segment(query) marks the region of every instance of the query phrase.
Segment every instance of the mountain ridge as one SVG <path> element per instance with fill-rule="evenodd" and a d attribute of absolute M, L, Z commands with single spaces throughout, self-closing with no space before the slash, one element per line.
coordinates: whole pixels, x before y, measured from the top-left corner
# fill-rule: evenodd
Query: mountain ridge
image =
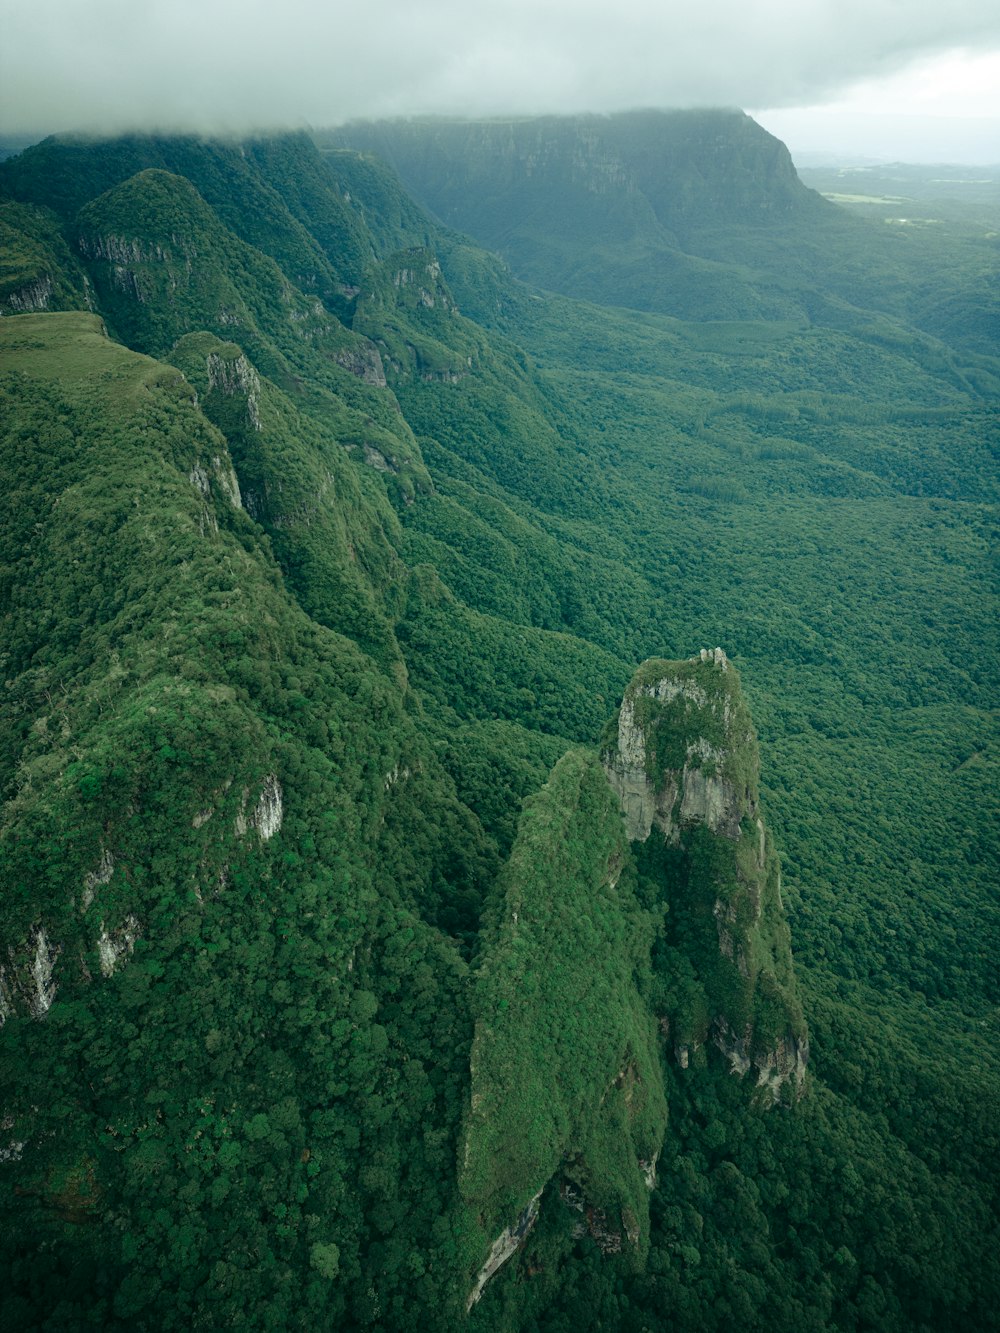
<path fill-rule="evenodd" d="M 989 315 L 971 286 L 958 298 L 971 336 L 958 315 L 947 327 L 933 301 L 925 299 L 929 265 L 942 289 L 956 282 L 950 255 L 926 235 L 870 228 L 803 185 L 784 146 L 742 111 L 671 111 L 485 120 L 433 118 L 351 123 L 318 136 L 320 146 L 347 145 L 389 160 L 418 200 L 446 223 L 501 254 L 518 277 L 569 296 L 701 321 L 798 319 L 824 327 L 863 328 L 869 310 L 966 347 L 965 357 L 994 346 Z M 991 258 L 972 249 L 968 258 L 989 271 Z"/>
<path fill-rule="evenodd" d="M 9 1326 L 174 1328 L 227 1319 L 247 1326 L 456 1327 L 468 1316 L 489 1329 L 640 1326 L 905 1329 L 989 1320 L 996 1280 L 987 1179 L 995 1147 L 991 890 L 996 740 L 988 535 L 992 506 L 989 357 L 969 361 L 873 306 L 835 328 L 794 319 L 713 324 L 595 306 L 519 286 L 497 261 L 421 214 L 384 165 L 296 138 L 240 145 L 159 139 L 39 147 L 0 168 L 4 220 L 24 239 L 13 281 L 49 279 L 44 311 L 4 315 L 4 898 L 4 1188 Z M 633 841 L 600 763 L 620 737 L 626 702 L 645 728 L 640 768 L 662 826 Z M 739 840 L 725 798 L 714 833 L 713 763 L 737 782 Z M 740 738 L 710 723 L 721 680 Z M 812 1058 L 804 1097 L 790 1097 L 804 1052 L 806 1014 Z M 100 321 L 164 357 L 157 361 L 106 337 Z M 705 717 L 672 715 L 697 685 Z M 714 653 L 684 660 L 704 642 L 725 642 L 734 664 Z"/>

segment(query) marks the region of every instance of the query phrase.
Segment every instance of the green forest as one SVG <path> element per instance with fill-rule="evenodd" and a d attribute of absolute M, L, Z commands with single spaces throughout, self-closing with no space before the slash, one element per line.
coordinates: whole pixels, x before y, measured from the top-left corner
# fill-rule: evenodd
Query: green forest
<path fill-rule="evenodd" d="M 476 1330 L 486 1333 L 709 1333 L 739 1325 L 772 1333 L 976 1333 L 1000 1326 L 1000 1155 L 998 563 L 1000 185 L 905 169 L 861 180 L 795 171 L 785 147 L 736 111 L 480 122 L 402 121 L 245 140 L 153 135 L 50 138 L 0 162 L 0 785 L 0 1326 L 13 1330 Z"/>

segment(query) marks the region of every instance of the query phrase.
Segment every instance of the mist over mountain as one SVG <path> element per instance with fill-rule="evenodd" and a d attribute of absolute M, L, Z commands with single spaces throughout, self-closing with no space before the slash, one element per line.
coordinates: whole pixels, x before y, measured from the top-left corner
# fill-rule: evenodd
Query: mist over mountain
<path fill-rule="evenodd" d="M 947 8 L 912 0 L 903 19 L 894 0 L 825 0 L 750 6 L 726 0 L 680 11 L 644 0 L 626 0 L 612 11 L 593 0 L 480 3 L 473 13 L 453 0 L 433 0 L 415 11 L 398 0 L 383 2 L 376 24 L 366 12 L 290 0 L 279 11 L 259 0 L 241 5 L 185 0 L 124 10 L 117 0 L 8 0 L 0 59 L 0 119 L 10 132 L 194 132 L 230 134 L 337 124 L 352 118 L 432 114 L 467 116 L 621 111 L 639 106 L 797 108 L 829 104 L 867 80 L 885 82 L 911 71 L 915 81 L 889 109 L 904 110 L 920 83 L 935 85 L 950 56 L 995 53 L 1000 45 L 1000 18 L 987 0 L 957 0 Z M 969 78 L 949 79 L 939 117 L 968 113 Z"/>
<path fill-rule="evenodd" d="M 919 207 L 832 202 L 802 184 L 783 145 L 738 111 L 355 123 L 320 135 L 51 137 L 0 163 L 0 429 L 3 435 L 0 942 L 0 1192 L 4 1328 L 496 1330 L 926 1330 L 994 1327 L 1000 1294 L 996 1216 L 998 771 L 996 565 L 997 257 L 993 199 L 913 176 L 897 188 Z"/>

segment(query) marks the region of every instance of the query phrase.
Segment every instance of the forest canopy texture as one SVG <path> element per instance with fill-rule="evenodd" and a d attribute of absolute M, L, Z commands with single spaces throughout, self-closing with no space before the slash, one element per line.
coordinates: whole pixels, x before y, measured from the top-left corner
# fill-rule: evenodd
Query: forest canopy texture
<path fill-rule="evenodd" d="M 783 146 L 738 112 L 682 112 L 497 122 L 398 122 L 239 142 L 173 137 L 51 138 L 0 164 L 0 783 L 0 1247 L 0 1325 L 11 1330 L 359 1329 L 563 1333 L 584 1330 L 952 1331 L 998 1327 L 998 993 L 997 239 L 1000 189 L 965 194 L 945 182 L 909 181 L 917 223 L 842 208 L 804 187 Z"/>

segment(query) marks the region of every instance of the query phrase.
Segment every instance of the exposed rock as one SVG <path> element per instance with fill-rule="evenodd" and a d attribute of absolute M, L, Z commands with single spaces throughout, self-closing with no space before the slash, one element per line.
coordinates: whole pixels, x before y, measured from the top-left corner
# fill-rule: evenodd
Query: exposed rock
<path fill-rule="evenodd" d="M 137 238 L 107 233 L 84 233 L 79 236 L 78 243 L 81 253 L 90 260 L 104 260 L 108 266 L 108 275 L 113 286 L 142 305 L 153 294 L 153 281 L 149 270 L 152 266 L 169 265 L 175 260 L 174 251 L 159 242 L 145 244 Z M 171 233 L 169 241 L 177 252 L 183 265 L 190 275 L 192 260 L 198 252 L 183 238 Z"/>
<path fill-rule="evenodd" d="M 196 463 L 189 473 L 189 480 L 200 492 L 204 497 L 208 498 L 211 493 L 210 482 L 207 474 L 200 463 Z"/>
<path fill-rule="evenodd" d="M 632 1209 L 626 1205 L 621 1210 L 621 1231 L 608 1222 L 607 1211 L 588 1202 L 583 1193 L 568 1181 L 564 1180 L 560 1186 L 560 1198 L 566 1207 L 583 1215 L 573 1226 L 571 1235 L 576 1239 L 581 1239 L 589 1234 L 604 1255 L 618 1253 L 622 1250 L 623 1234 L 631 1245 L 638 1246 L 641 1235 L 640 1224 Z M 647 1187 L 653 1189 L 656 1183 L 656 1154 L 650 1162 L 639 1162 Z"/>
<path fill-rule="evenodd" d="M 712 1042 L 728 1061 L 733 1072 L 741 1077 L 756 1070 L 756 1087 L 766 1091 L 772 1100 L 778 1100 L 782 1086 L 790 1081 L 797 1087 L 802 1083 L 809 1057 L 809 1039 L 790 1034 L 768 1049 L 754 1049 L 752 1028 L 747 1027 L 742 1036 L 737 1036 L 725 1022 L 718 1022 Z"/>
<path fill-rule="evenodd" d="M 367 383 L 382 388 L 386 387 L 386 379 L 382 359 L 378 349 L 371 342 L 360 342 L 348 348 L 343 348 L 335 354 L 334 359 L 340 366 Z"/>
<path fill-rule="evenodd" d="M 43 274 L 11 292 L 3 299 L 12 313 L 27 313 L 46 310 L 52 297 L 53 287 L 51 279 L 47 274 Z"/>
<path fill-rule="evenodd" d="M 122 959 L 131 956 L 140 933 L 140 926 L 136 917 L 130 914 L 116 931 L 110 932 L 102 925 L 102 930 L 97 942 L 101 971 L 106 978 L 113 975 Z"/>
<path fill-rule="evenodd" d="M 53 969 L 59 950 L 50 945 L 43 927 L 38 927 L 34 940 L 35 950 L 31 973 L 33 985 L 33 992 L 28 1004 L 34 1017 L 41 1018 L 51 1006 L 55 998 L 56 988 L 53 978 Z"/>
<path fill-rule="evenodd" d="M 699 655 L 701 662 L 712 662 L 724 672 L 728 670 L 729 664 L 726 654 L 719 646 L 713 649 L 701 649 Z"/>
<path fill-rule="evenodd" d="M 485 1263 L 478 1273 L 475 1283 L 466 1301 L 466 1310 L 469 1311 L 479 1300 L 488 1282 L 520 1247 L 535 1224 L 538 1216 L 540 1200 L 543 1191 L 539 1190 L 522 1211 L 514 1223 L 503 1231 L 493 1244 Z"/>
<path fill-rule="evenodd" d="M 26 1142 L 10 1139 L 4 1146 L 0 1146 L 0 1163 L 20 1161 Z M 5 1139 L 14 1126 L 15 1122 L 12 1116 L 5 1116 L 0 1122 L 0 1134 Z M 0 1026 L 4 1018 L 0 1016 Z"/>
<path fill-rule="evenodd" d="M 658 797 L 646 772 L 643 732 L 635 720 L 634 701 L 626 697 L 620 712 L 617 755 L 605 759 L 605 767 L 610 782 L 620 801 L 629 839 L 645 842 L 655 822 L 669 837 L 671 829 L 671 813 L 676 802 L 677 791 L 666 784 L 662 786 Z"/>
<path fill-rule="evenodd" d="M 736 717 L 728 691 L 710 693 L 690 667 L 710 666 L 724 676 L 729 670 L 729 662 L 721 648 L 705 650 L 687 662 L 652 662 L 645 664 L 627 690 L 619 713 L 617 747 L 604 752 L 603 759 L 608 778 L 620 801 L 630 840 L 645 841 L 655 825 L 670 842 L 678 842 L 681 827 L 700 822 L 729 838 L 739 838 L 741 819 L 750 807 L 746 796 L 726 773 L 726 761 L 734 749 L 744 746 L 752 734 L 727 735 Z M 682 738 L 684 761 L 675 767 L 664 767 L 661 752 L 665 737 L 656 735 L 664 721 Z M 712 722 L 712 730 L 724 734 L 729 747 L 717 745 L 697 730 L 702 719 Z"/>
<path fill-rule="evenodd" d="M 244 789 L 240 810 L 237 814 L 235 822 L 235 830 L 238 836 L 245 836 L 251 826 L 256 829 L 262 841 L 267 841 L 280 830 L 283 817 L 283 794 L 281 786 L 275 774 L 270 774 L 265 778 L 259 798 L 251 814 L 247 816 L 246 809 L 249 799 L 249 789 Z"/>
<path fill-rule="evenodd" d="M 406 781 L 411 777 L 412 773 L 411 769 L 407 766 L 401 766 L 397 763 L 386 775 L 383 782 L 383 790 L 388 791 L 400 781 Z"/>
<path fill-rule="evenodd" d="M 256 808 L 250 821 L 257 829 L 262 840 L 266 841 L 280 830 L 283 816 L 283 796 L 282 789 L 275 775 L 266 776 Z"/>
<path fill-rule="evenodd" d="M 172 254 L 159 243 L 145 246 L 137 239 L 111 234 L 84 234 L 79 237 L 79 248 L 84 255 L 92 259 L 102 259 L 112 264 L 125 267 L 142 263 L 167 262 Z M 196 250 L 189 246 L 184 251 L 187 258 L 196 256 Z M 180 245 L 180 237 L 172 234 L 171 241 L 176 245 Z"/>
<path fill-rule="evenodd" d="M 43 926 L 39 925 L 31 930 L 26 941 L 30 962 L 18 957 L 17 951 L 11 947 L 8 951 L 9 967 L 0 967 L 0 1023 L 4 1022 L 22 1003 L 32 1017 L 40 1019 L 48 1012 L 54 1001 L 57 988 L 53 976 L 54 964 L 61 951 L 59 947 L 51 944 Z"/>
<path fill-rule="evenodd" d="M 754 1063 L 757 1070 L 757 1088 L 766 1088 L 775 1101 L 779 1096 L 782 1086 L 790 1081 L 797 1088 L 803 1083 L 809 1058 L 809 1043 L 807 1037 L 798 1038 L 789 1035 L 769 1051 L 755 1054 Z"/>
<path fill-rule="evenodd" d="M 716 776 L 707 774 L 702 767 L 690 768 L 685 764 L 682 781 L 683 796 L 680 808 L 680 825 L 703 822 L 713 831 L 734 839 L 739 836 L 741 809 L 737 793 L 731 784 Z"/>
<path fill-rule="evenodd" d="M 784 1082 L 801 1083 L 808 1051 L 781 901 L 779 865 L 758 808 L 759 761 L 756 738 L 737 675 L 720 647 L 680 662 L 653 660 L 643 664 L 625 693 L 614 739 L 601 755 L 605 773 L 618 798 L 630 840 L 646 842 L 655 827 L 663 836 L 660 844 L 669 925 L 678 939 L 699 940 L 698 980 L 702 995 L 693 990 L 660 1025 L 671 1037 L 677 1065 L 687 1069 L 692 1051 L 711 1041 L 740 1077 L 757 1070 L 757 1084 L 776 1098 Z M 712 959 L 712 935 L 719 951 Z"/>
<path fill-rule="evenodd" d="M 394 474 L 398 474 L 398 469 L 385 456 L 381 451 L 366 442 L 363 446 L 364 460 L 369 465 L 380 471 Z"/>
<path fill-rule="evenodd" d="M 642 1172 L 645 1183 L 648 1189 L 652 1190 L 656 1187 L 657 1181 L 657 1166 L 659 1153 L 655 1153 L 651 1160 L 647 1161 L 639 1160 L 639 1167 Z"/>
<path fill-rule="evenodd" d="M 456 384 L 461 382 L 466 377 L 468 372 L 451 369 L 436 371 L 420 371 L 420 381 L 428 383 L 443 383 Z"/>
<path fill-rule="evenodd" d="M 93 901 L 98 888 L 110 882 L 114 871 L 115 862 L 114 857 L 110 850 L 105 848 L 102 852 L 100 861 L 96 870 L 88 873 L 84 879 L 84 886 L 81 899 L 81 910 L 86 911 Z"/>
<path fill-rule="evenodd" d="M 440 263 L 434 258 L 419 267 L 401 267 L 392 274 L 392 284 L 396 289 L 411 286 L 416 288 L 417 300 L 426 308 L 431 309 L 438 305 L 445 309 L 453 308 L 454 304 L 443 288 Z"/>
<path fill-rule="evenodd" d="M 212 465 L 217 483 L 231 506 L 236 509 L 242 509 L 242 502 L 238 480 L 235 472 L 228 460 L 217 456 L 213 456 Z"/>
<path fill-rule="evenodd" d="M 242 491 L 242 500 L 247 513 L 255 520 L 259 521 L 266 508 L 266 497 L 250 487 Z"/>
<path fill-rule="evenodd" d="M 585 1222 L 578 1223 L 573 1230 L 573 1234 L 577 1239 L 589 1234 L 604 1255 L 620 1253 L 622 1246 L 622 1232 L 609 1225 L 606 1213 L 603 1209 L 587 1206 L 585 1210 Z M 638 1243 L 638 1231 L 636 1227 L 634 1243 Z"/>
<path fill-rule="evenodd" d="M 209 391 L 217 391 L 227 396 L 241 396 L 245 398 L 247 418 L 254 430 L 262 430 L 259 411 L 260 391 L 260 377 L 250 362 L 243 354 L 233 357 L 212 352 L 207 356 Z"/>

